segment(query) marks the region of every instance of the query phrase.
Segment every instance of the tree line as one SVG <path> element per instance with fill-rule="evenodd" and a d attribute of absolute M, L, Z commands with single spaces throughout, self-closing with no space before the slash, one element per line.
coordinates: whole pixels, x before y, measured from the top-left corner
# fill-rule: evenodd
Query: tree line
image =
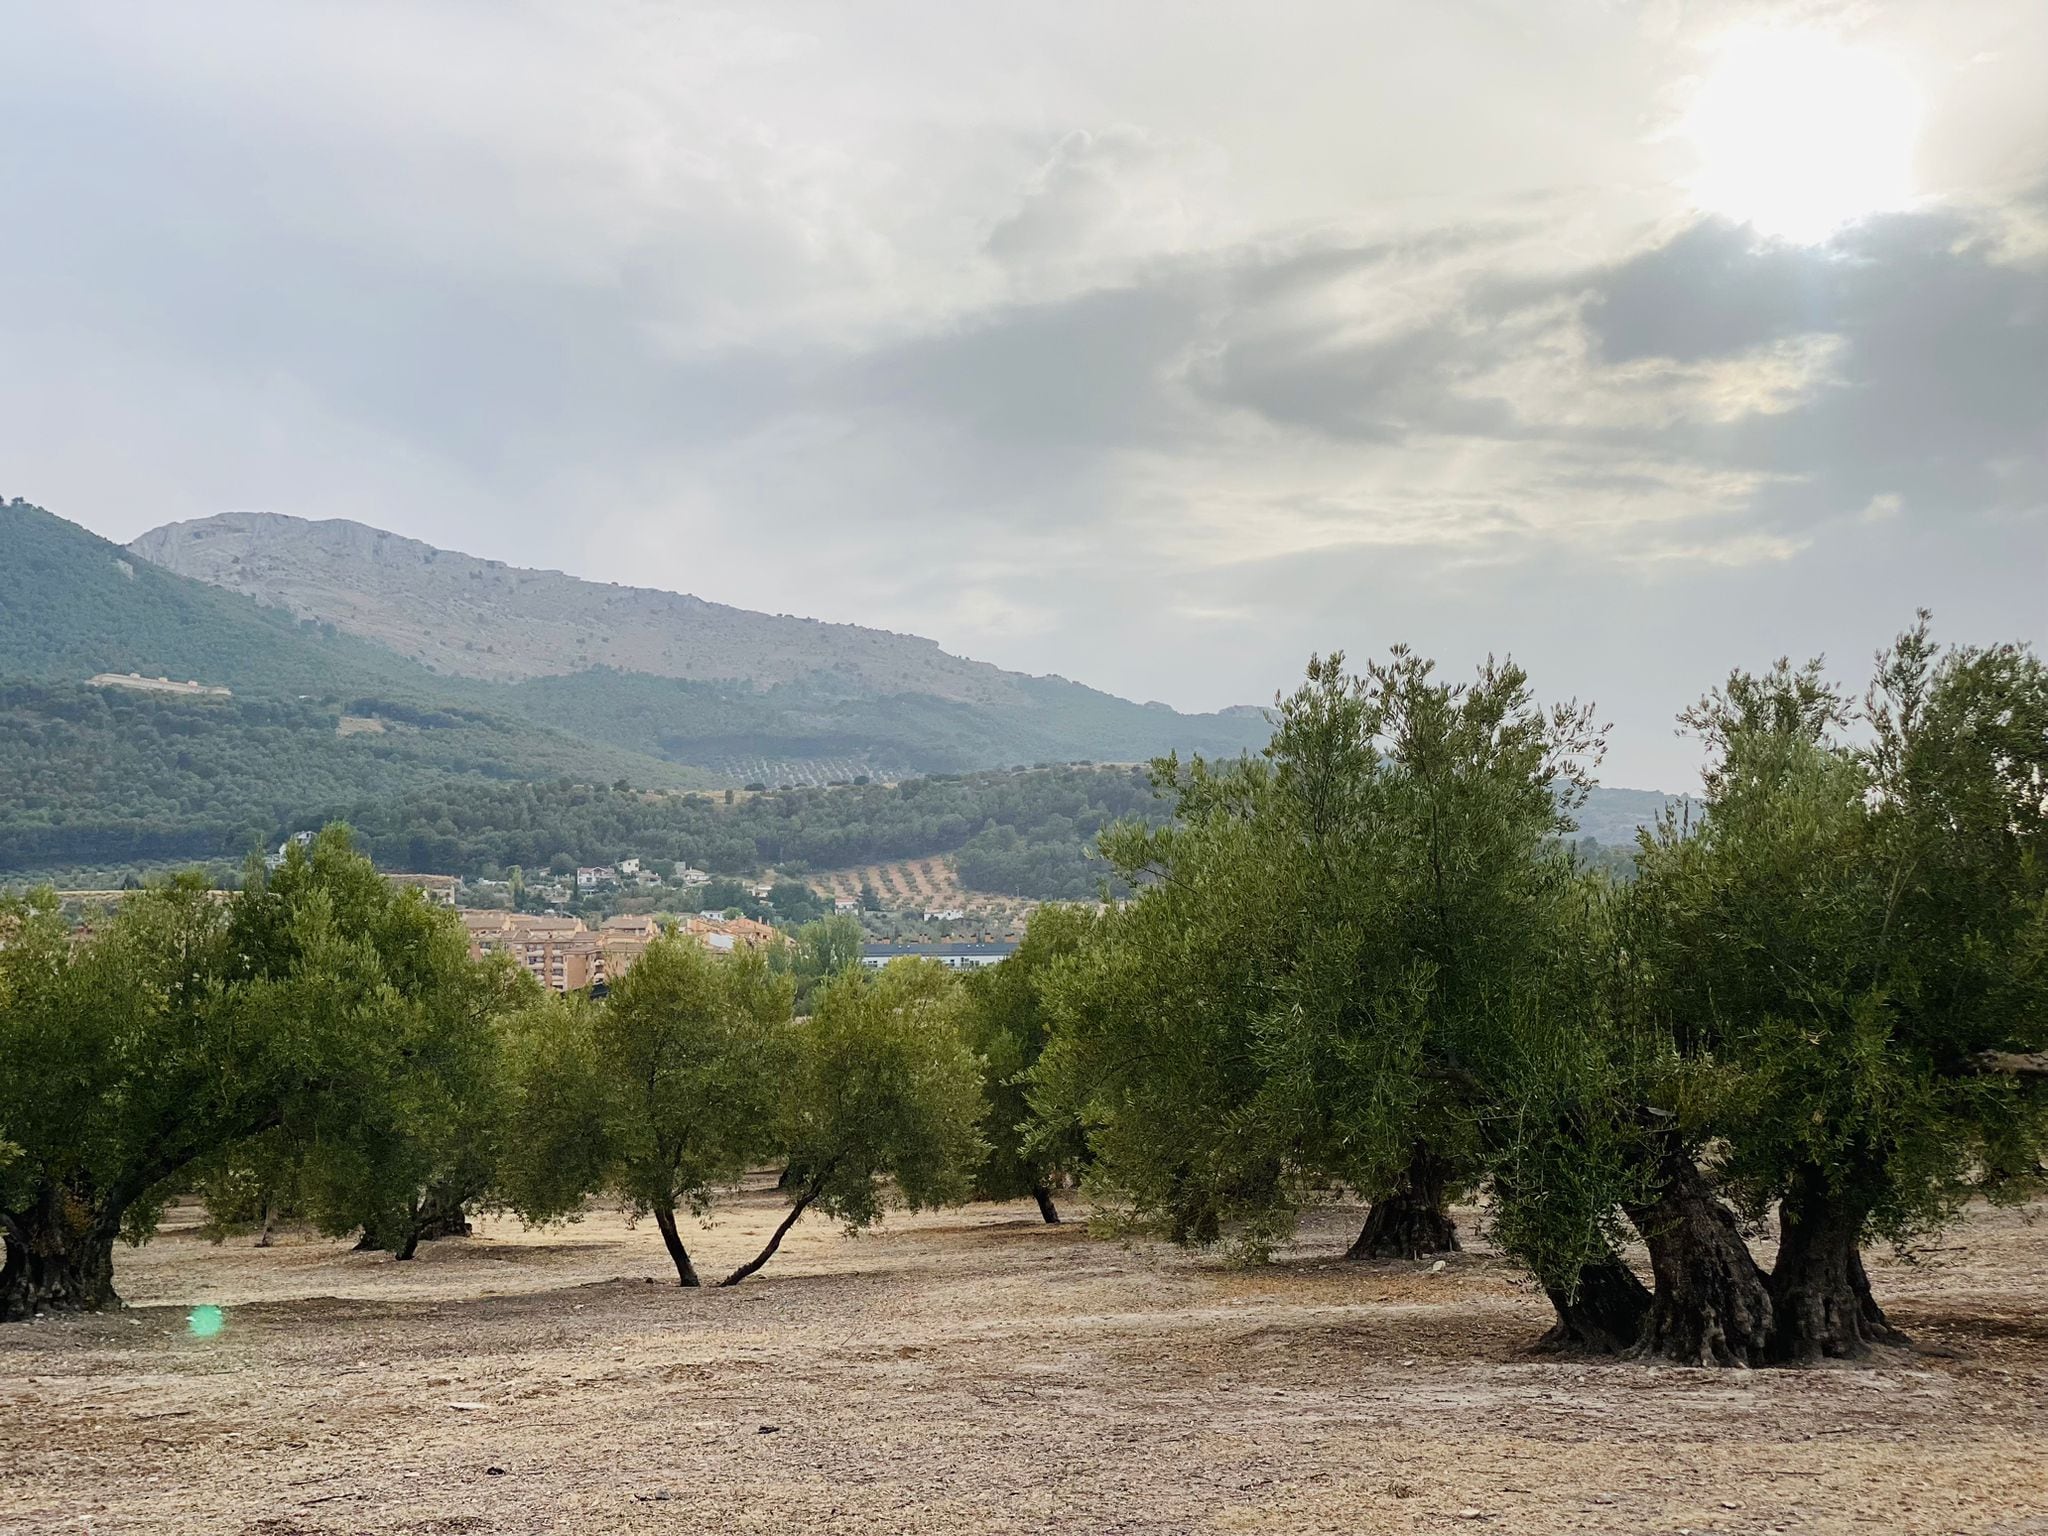
<path fill-rule="evenodd" d="M 233 869 L 252 848 L 272 848 L 293 831 L 344 820 L 381 866 L 472 877 L 615 863 L 622 856 L 679 862 L 738 878 L 773 867 L 792 873 L 955 853 L 979 890 L 1047 899 L 1086 899 L 1110 872 L 1091 852 L 1095 835 L 1118 818 L 1163 815 L 1141 770 L 1072 766 L 941 775 L 890 785 L 853 785 L 732 795 L 645 783 L 637 759 L 479 713 L 419 712 L 387 700 L 203 699 L 60 685 L 0 682 L 0 772 L 14 788 L 0 809 L 0 874 L 119 883 L 116 872 L 216 860 Z M 389 728 L 336 738 L 343 717 L 388 721 Z"/>
<path fill-rule="evenodd" d="M 1170 817 L 1109 826 L 1101 851 L 1136 896 L 1124 907 L 1045 906 L 1011 960 L 966 978 L 908 960 L 865 975 L 851 921 L 812 923 L 776 949 L 719 959 L 675 939 L 657 944 L 603 999 L 550 997 L 509 968 L 468 961 L 450 919 L 384 887 L 338 829 L 224 902 L 181 884 L 140 899 L 82 944 L 34 905 L 16 908 L 0 960 L 0 1048 L 28 1068 L 0 1082 L 0 1203 L 8 1245 L 0 1311 L 107 1302 L 115 1237 L 144 1235 L 169 1191 L 201 1187 L 226 1220 L 278 1205 L 402 1255 L 479 1207 L 560 1220 L 600 1197 L 656 1222 L 683 1284 L 698 1282 L 678 1217 L 708 1210 L 748 1167 L 778 1166 L 790 1210 L 751 1275 L 807 1210 L 864 1226 L 894 1197 L 913 1205 L 1034 1194 L 1048 1220 L 1072 1180 L 1120 1227 L 1259 1258 L 1285 1241 L 1303 1207 L 1347 1189 L 1369 1201 L 1353 1257 L 1421 1257 L 1460 1245 L 1452 1203 L 1477 1198 L 1487 1234 L 1550 1298 L 1555 1346 L 1723 1366 L 1853 1359 L 1900 1339 L 1862 1263 L 1870 1244 L 1923 1242 L 1975 1199 L 2018 1201 L 2039 1192 L 2048 1104 L 2048 670 L 2023 647 L 1937 648 L 1924 618 L 1881 657 L 1867 691 L 1853 697 L 1814 665 L 1735 673 L 1682 717 L 1704 754 L 1703 799 L 1641 837 L 1631 881 L 1585 861 L 1568 834 L 1604 745 L 1589 709 L 1539 703 L 1523 671 L 1501 662 L 1456 685 L 1405 649 L 1353 673 L 1338 656 L 1314 660 L 1260 757 L 1153 765 Z M 1773 1223 L 1779 1242 L 1768 1272 L 1750 1246 Z M 1650 1285 L 1622 1257 L 1631 1239 L 1648 1247 Z"/>
<path fill-rule="evenodd" d="M 783 1165 L 791 1209 L 765 1251 L 724 1283 L 756 1271 L 808 1209 L 858 1228 L 880 1219 L 886 1197 L 915 1207 L 1011 1192 L 1016 1170 L 990 1169 L 985 1064 L 1014 1058 L 979 1021 L 972 986 L 930 962 L 901 962 L 873 980 L 861 969 L 858 923 L 819 921 L 777 947 L 718 956 L 681 935 L 659 938 L 603 998 L 550 994 L 504 956 L 473 960 L 456 916 L 386 882 L 337 825 L 227 894 L 182 877 L 130 899 L 87 935 L 75 933 L 45 896 L 0 908 L 0 1238 L 0 1319 L 112 1305 L 115 1243 L 146 1240 L 172 1197 L 199 1192 L 217 1234 L 291 1217 L 409 1260 L 423 1241 L 463 1230 L 476 1210 L 506 1210 L 536 1224 L 572 1218 L 594 1197 L 656 1222 L 685 1286 L 698 1283 L 677 1218 L 703 1212 L 751 1166 Z"/>

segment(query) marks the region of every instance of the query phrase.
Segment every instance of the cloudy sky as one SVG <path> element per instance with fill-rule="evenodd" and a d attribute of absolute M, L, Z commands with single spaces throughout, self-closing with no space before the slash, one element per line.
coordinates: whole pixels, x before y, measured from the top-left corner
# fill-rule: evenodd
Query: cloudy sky
<path fill-rule="evenodd" d="M 1595 699 L 1616 727 L 1609 782 L 1684 787 L 1693 765 L 1669 718 L 1730 665 L 1824 651 L 1851 672 L 1923 603 L 1952 638 L 2048 637 L 2048 9 L 2034 0 L 1771 5 L 1480 0 L 1393 4 L 761 4 L 717 10 L 658 0 L 202 0 L 177 6 L 0 0 L 0 487 L 122 540 L 162 521 L 246 508 L 360 520 L 485 556 L 931 635 L 954 651 L 1195 709 L 1268 700 L 1312 651 L 1412 642 L 1461 671 L 1491 651 L 1523 659 L 1545 693 Z"/>

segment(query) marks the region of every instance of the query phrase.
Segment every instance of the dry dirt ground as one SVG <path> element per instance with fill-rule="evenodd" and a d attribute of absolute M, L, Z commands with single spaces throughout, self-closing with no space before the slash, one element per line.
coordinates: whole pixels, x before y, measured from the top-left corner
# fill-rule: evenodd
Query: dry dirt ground
<path fill-rule="evenodd" d="M 1526 1351 L 1547 1322 L 1541 1297 L 1484 1252 L 1428 1266 L 1341 1262 L 1356 1211 L 1318 1212 L 1282 1262 L 1259 1271 L 1039 1225 L 1022 1206 L 894 1218 L 884 1232 L 853 1240 L 808 1219 L 769 1270 L 737 1289 L 684 1294 L 666 1282 L 658 1235 L 602 1214 L 553 1233 L 488 1223 L 474 1239 L 433 1243 L 410 1265 L 299 1235 L 268 1249 L 209 1245 L 185 1227 L 118 1259 L 125 1313 L 0 1327 L 0 1530 L 292 1536 L 477 1532 L 1708 1532 L 2048 1533 L 2048 1327 L 2039 1312 L 2048 1242 L 2044 1212 L 1979 1212 L 1916 1265 L 1877 1264 L 1879 1294 L 1923 1348 L 1868 1369 L 1729 1373 L 1549 1359 Z M 695 1244 L 707 1273 L 750 1254 L 778 1210 L 764 1189 L 733 1205 Z M 206 1302 L 226 1311 L 217 1337 L 194 1337 L 187 1313 Z"/>

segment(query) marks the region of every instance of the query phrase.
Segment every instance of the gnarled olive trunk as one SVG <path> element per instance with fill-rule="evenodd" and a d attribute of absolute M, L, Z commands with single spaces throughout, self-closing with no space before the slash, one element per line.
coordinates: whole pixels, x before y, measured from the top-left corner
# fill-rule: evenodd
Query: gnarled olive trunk
<path fill-rule="evenodd" d="M 1582 1267 L 1571 1286 L 1543 1283 L 1556 1314 L 1556 1322 L 1537 1344 L 1538 1349 L 1589 1354 L 1620 1354 L 1637 1344 L 1652 1305 L 1652 1295 L 1619 1256 L 1611 1253 Z"/>
<path fill-rule="evenodd" d="M 1867 1356 L 1873 1345 L 1906 1345 L 1907 1337 L 1893 1328 L 1874 1299 L 1860 1255 L 1862 1213 L 1826 1191 L 1823 1179 L 1804 1171 L 1795 1178 L 1780 1208 L 1780 1248 L 1769 1284 L 1778 1322 L 1773 1356 L 1787 1363 L 1812 1364 L 1824 1359 L 1858 1359 Z"/>
<path fill-rule="evenodd" d="M 676 1268 L 680 1286 L 688 1288 L 700 1287 L 701 1282 L 679 1233 L 673 1207 L 657 1207 L 654 1212 L 656 1223 L 670 1257 Z"/>
<path fill-rule="evenodd" d="M 1767 1363 L 1772 1345 L 1774 1308 L 1768 1283 L 1751 1256 L 1733 1213 L 1720 1201 L 1687 1147 L 1672 1141 L 1660 1160 L 1661 1186 L 1653 1202 L 1627 1207 L 1627 1213 L 1649 1247 L 1655 1282 L 1653 1301 L 1641 1336 L 1630 1353 L 1696 1366 L 1755 1366 Z"/>
<path fill-rule="evenodd" d="M 25 1210 L 0 1215 L 0 1235 L 4 1235 L 4 1262 L 0 1262 L 0 1321 L 23 1320 L 42 1312 L 102 1310 L 122 1305 L 113 1287 L 113 1246 L 120 1229 L 120 1214 L 97 1207 L 67 1191 L 50 1189 Z"/>
<path fill-rule="evenodd" d="M 431 1199 L 424 1215 L 420 1237 L 426 1240 L 472 1236 L 473 1231 L 464 1202 L 445 1204 Z"/>
<path fill-rule="evenodd" d="M 365 1228 L 354 1249 L 359 1252 L 391 1251 L 400 1262 L 414 1258 L 420 1242 L 449 1237 L 473 1235 L 464 1200 L 429 1193 L 387 1231 L 384 1224 Z"/>
<path fill-rule="evenodd" d="M 1046 1224 L 1060 1224 L 1061 1220 L 1049 1188 L 1043 1184 L 1036 1184 L 1031 1191 L 1042 1218 Z"/>
<path fill-rule="evenodd" d="M 1345 1256 L 1348 1261 L 1382 1258 L 1416 1259 L 1426 1255 L 1460 1251 L 1455 1223 L 1448 1212 L 1448 1188 L 1453 1169 L 1448 1161 L 1436 1155 L 1425 1142 L 1418 1140 L 1397 1186 L 1371 1204 L 1361 1231 Z"/>

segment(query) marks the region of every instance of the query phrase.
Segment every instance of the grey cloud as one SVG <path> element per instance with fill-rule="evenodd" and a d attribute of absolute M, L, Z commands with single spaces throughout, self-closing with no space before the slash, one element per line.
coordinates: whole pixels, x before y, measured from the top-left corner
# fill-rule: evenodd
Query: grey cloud
<path fill-rule="evenodd" d="M 1366 443 L 1397 444 L 1420 430 L 1460 435 L 1501 436 L 1514 429 L 1513 409 L 1505 399 L 1461 395 L 1458 386 L 1488 362 L 1490 349 L 1442 323 L 1425 323 L 1362 346 L 1299 328 L 1243 336 L 1226 344 L 1202 369 L 1202 384 L 1215 402 L 1250 409 L 1271 420 Z"/>
<path fill-rule="evenodd" d="M 992 45 L 984 18 L 790 21 L 806 38 L 751 65 L 646 44 L 669 9 L 417 6 L 461 61 L 403 45 L 419 35 L 250 5 L 230 47 L 163 51 L 135 28 L 23 4 L 8 9 L 26 69 L 0 101 L 0 344 L 6 486 L 126 538 L 156 521 L 238 507 L 359 517 L 498 557 L 924 632 L 989 659 L 1195 707 L 1267 697 L 1311 649 L 1370 650 L 1403 635 L 1457 663 L 1514 648 L 1550 688 L 1591 693 L 1634 722 L 1639 778 L 1675 782 L 1662 722 L 1730 661 L 1834 646 L 1852 666 L 1920 601 L 2038 638 L 2048 543 L 2048 328 L 2042 259 L 2048 180 L 1983 220 L 1940 211 L 1877 221 L 1822 249 L 1761 246 L 1729 225 L 1702 222 L 1630 255 L 1617 234 L 1676 206 L 1671 166 L 1640 128 L 1654 71 L 1692 58 L 1649 54 L 1625 7 L 1534 34 L 1332 9 L 1388 46 L 1315 62 L 1250 8 L 1178 27 L 1079 9 L 1019 11 Z M 1803 336 L 1816 372 L 1745 414 L 1743 383 Z M 348 37 L 352 69 L 307 64 L 306 39 Z M 1417 81 L 1404 44 L 1435 36 L 1444 74 Z M 1598 164 L 1617 189 L 1559 185 L 1555 167 Z M 1215 66 L 1222 39 L 1242 40 L 1257 71 Z M 1716 547 L 1765 550 L 1749 567 L 1712 564 Z M 1215 92 L 1241 74 L 1265 94 L 1231 104 Z M 1563 81 L 1607 98 L 1562 112 Z M 321 88 L 316 110 L 284 98 L 296 82 Z M 2038 176 L 2039 149 L 2000 150 Z"/>
<path fill-rule="evenodd" d="M 1997 261 L 1985 231 L 1952 213 L 1878 219 L 1821 248 L 1764 244 L 1726 223 L 1703 222 L 1620 264 L 1542 281 L 1484 279 L 1428 315 L 1365 341 L 1347 340 L 1347 327 L 1375 320 L 1372 277 L 1380 252 L 1322 256 L 1302 281 L 1352 289 L 1349 312 L 1333 306 L 1323 328 L 1297 318 L 1294 290 L 1262 279 L 1255 302 L 1218 321 L 1220 343 L 1205 359 L 1197 378 L 1217 404 L 1254 411 L 1271 422 L 1371 445 L 1398 445 L 1414 437 L 1514 440 L 1572 455 L 1619 451 L 1764 478 L 1748 510 L 1752 528 L 1797 530 L 1864 508 L 1874 497 L 1895 496 L 1925 516 L 2028 512 L 2048 505 L 2048 267 Z M 1545 425 L 1537 406 L 1487 382 L 1493 372 L 1539 349 L 1561 349 L 1562 330 L 1583 325 L 1587 346 L 1574 386 L 1602 386 L 1609 371 L 1662 363 L 1678 368 L 1734 362 L 1795 337 L 1827 338 L 1827 374 L 1789 407 L 1725 416 L 1725 405 L 1674 394 L 1675 421 L 1661 426 L 1582 420 Z M 1624 483 L 1591 463 L 1577 470 L 1587 488 Z"/>
<path fill-rule="evenodd" d="M 1685 364 L 1735 355 L 1792 335 L 1835 332 L 1842 314 L 1846 274 L 1839 258 L 1792 246 L 1760 246 L 1747 230 L 1711 219 L 1694 225 L 1663 245 L 1594 276 L 1584 315 L 1601 360 L 1613 364 L 1657 357 Z"/>
<path fill-rule="evenodd" d="M 1161 142 L 1156 136 L 1126 125 L 1099 132 L 1077 129 L 1060 138 L 1029 184 L 1017 209 L 993 227 L 984 248 L 1002 262 L 1071 264 L 1086 260 L 1096 246 L 1142 242 L 1146 247 L 1177 243 L 1187 224 L 1179 183 L 1195 156 L 1191 151 Z"/>
<path fill-rule="evenodd" d="M 1759 247 L 1739 231 L 1705 225 L 1598 278 L 1585 313 L 1603 359 L 1724 357 L 1796 334 L 1820 334 L 1837 340 L 1828 381 L 1795 411 L 1750 416 L 1715 430 L 1692 426 L 1671 433 L 1668 445 L 1719 462 L 1795 478 L 1760 493 L 1758 512 L 1798 521 L 1855 511 L 1877 496 L 1899 496 L 1912 513 L 1938 517 L 2034 511 L 2048 505 L 2048 265 L 1998 262 L 1983 232 L 1952 214 L 1900 215 L 1872 222 L 1824 248 Z"/>
<path fill-rule="evenodd" d="M 877 351 L 846 366 L 843 389 L 848 403 L 886 406 L 954 423 L 987 444 L 1009 444 L 1026 454 L 1060 446 L 1131 447 L 1156 439 L 1174 414 L 1170 389 L 1178 361 L 1202 336 L 1205 303 L 1198 283 L 1182 278 L 1140 287 L 1110 288 L 1051 303 L 1007 308 L 965 325 Z"/>

